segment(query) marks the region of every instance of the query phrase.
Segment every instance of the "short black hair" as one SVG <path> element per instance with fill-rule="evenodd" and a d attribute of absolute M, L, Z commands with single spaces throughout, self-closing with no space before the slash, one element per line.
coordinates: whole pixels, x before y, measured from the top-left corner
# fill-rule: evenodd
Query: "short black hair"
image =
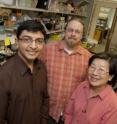
<path fill-rule="evenodd" d="M 113 76 L 111 80 L 112 81 L 108 81 L 109 84 L 113 86 L 114 86 L 117 80 L 117 55 L 114 55 L 106 52 L 103 52 L 95 54 L 89 59 L 88 65 L 90 66 L 95 59 L 102 59 L 108 61 L 109 65 L 109 73 L 112 77 Z"/>
<path fill-rule="evenodd" d="M 21 36 L 22 31 L 26 30 L 30 32 L 36 32 L 40 31 L 45 37 L 46 33 L 45 30 L 43 26 L 40 21 L 34 20 L 28 20 L 24 21 L 20 23 L 16 32 L 16 35 L 19 40 L 20 34 Z"/>

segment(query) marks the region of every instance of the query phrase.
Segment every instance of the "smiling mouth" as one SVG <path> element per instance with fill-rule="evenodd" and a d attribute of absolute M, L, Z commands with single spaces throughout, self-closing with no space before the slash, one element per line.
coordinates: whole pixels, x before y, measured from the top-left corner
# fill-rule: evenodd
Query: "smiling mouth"
<path fill-rule="evenodd" d="M 100 79 L 92 76 L 89 78 L 94 81 L 96 81 Z"/>
<path fill-rule="evenodd" d="M 29 54 L 33 54 L 32 55 L 37 53 L 37 51 L 28 51 Z"/>

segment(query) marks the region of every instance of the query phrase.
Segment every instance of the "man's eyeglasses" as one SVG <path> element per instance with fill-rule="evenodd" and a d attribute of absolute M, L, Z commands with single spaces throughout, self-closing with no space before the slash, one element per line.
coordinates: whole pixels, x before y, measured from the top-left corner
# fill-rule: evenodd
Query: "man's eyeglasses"
<path fill-rule="evenodd" d="M 89 72 L 93 73 L 94 72 L 96 71 L 97 74 L 103 75 L 107 73 L 109 73 L 109 71 L 107 71 L 102 68 L 98 68 L 92 65 L 90 66 L 89 67 Z"/>
<path fill-rule="evenodd" d="M 77 34 L 82 34 L 82 32 L 78 30 L 75 30 L 71 28 L 67 28 L 66 31 L 70 33 L 75 32 Z"/>
<path fill-rule="evenodd" d="M 19 40 L 20 40 L 24 43 L 29 45 L 33 43 L 34 41 L 36 45 L 40 45 L 44 44 L 44 39 L 40 38 L 33 40 L 32 38 L 28 37 L 22 37 L 24 38 L 19 38 Z"/>

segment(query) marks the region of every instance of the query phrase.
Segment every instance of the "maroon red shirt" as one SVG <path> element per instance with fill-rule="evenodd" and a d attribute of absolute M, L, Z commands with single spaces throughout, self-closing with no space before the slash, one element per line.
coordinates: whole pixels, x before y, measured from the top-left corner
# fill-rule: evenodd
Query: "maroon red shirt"
<path fill-rule="evenodd" d="M 1 67 L 0 74 L 0 124 L 5 124 L 5 122 L 6 120 L 8 124 L 47 124 L 48 112 L 48 100 L 47 85 L 47 81 L 46 70 L 42 62 L 40 61 L 35 61 L 34 66 L 34 70 L 32 74 L 30 70 L 18 55 L 16 55 L 12 58 Z"/>
<path fill-rule="evenodd" d="M 93 97 L 89 97 L 89 83 L 86 81 L 77 87 L 77 88 L 74 92 L 71 98 L 70 99 L 65 112 L 65 124 L 117 124 L 117 95 L 113 90 L 111 86 L 107 85 L 100 93 Z"/>

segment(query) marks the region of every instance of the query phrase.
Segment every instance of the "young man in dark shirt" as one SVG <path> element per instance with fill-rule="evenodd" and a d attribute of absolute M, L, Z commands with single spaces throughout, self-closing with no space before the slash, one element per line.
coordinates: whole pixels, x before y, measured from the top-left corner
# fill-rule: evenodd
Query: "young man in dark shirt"
<path fill-rule="evenodd" d="M 16 55 L 10 59 L 1 67 L 0 74 L 0 124 L 5 124 L 6 122 L 9 124 L 45 124 L 47 123 L 48 113 L 48 100 L 47 85 L 47 81 L 46 70 L 44 65 L 41 61 L 36 59 L 39 55 L 44 45 L 44 36 L 45 32 L 43 26 L 39 22 L 29 20 L 31 21 L 25 21 L 20 24 L 17 30 L 17 41 L 18 51 Z"/>

